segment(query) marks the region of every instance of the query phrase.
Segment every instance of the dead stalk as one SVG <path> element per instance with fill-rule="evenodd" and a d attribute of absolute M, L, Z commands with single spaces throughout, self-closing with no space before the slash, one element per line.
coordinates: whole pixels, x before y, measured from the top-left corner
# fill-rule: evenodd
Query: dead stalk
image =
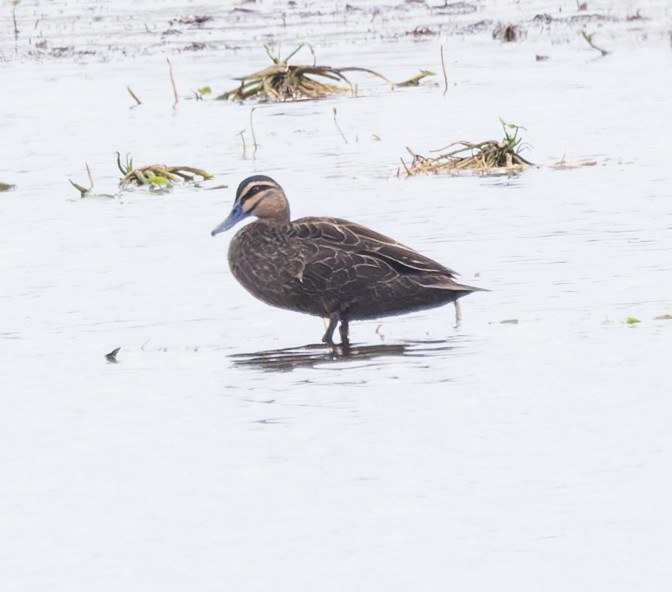
<path fill-rule="evenodd" d="M 142 102 L 133 91 L 130 87 L 131 86 L 127 86 L 127 90 L 132 98 L 135 100 L 136 104 L 131 107 L 132 108 L 142 104 Z"/>
<path fill-rule="evenodd" d="M 348 144 L 348 141 L 346 137 L 340 127 L 337 121 L 337 110 L 334 106 L 333 111 L 333 119 L 336 127 L 339 132 L 345 143 L 346 144 Z"/>
<path fill-rule="evenodd" d="M 179 101 L 179 98 L 174 78 L 173 73 L 172 65 L 169 59 L 167 57 L 167 61 L 169 68 L 169 74 L 172 87 L 174 96 L 174 101 L 173 108 L 177 108 L 176 107 Z"/>
<path fill-rule="evenodd" d="M 14 27 L 15 41 L 18 40 L 19 31 L 17 26 L 16 15 L 16 7 L 19 1 L 20 0 L 12 0 L 12 13 L 13 23 Z"/>
<path fill-rule="evenodd" d="M 254 129 L 253 118 L 253 114 L 256 108 L 257 107 L 253 107 L 250 112 L 250 120 L 251 132 L 253 143 L 254 148 L 253 153 L 253 158 L 255 158 L 258 147 L 256 136 Z"/>
<path fill-rule="evenodd" d="M 444 55 L 443 45 L 441 45 L 440 52 L 442 70 L 444 81 L 444 91 L 443 93 L 444 97 L 447 93 L 448 89 L 448 82 L 445 64 Z"/>

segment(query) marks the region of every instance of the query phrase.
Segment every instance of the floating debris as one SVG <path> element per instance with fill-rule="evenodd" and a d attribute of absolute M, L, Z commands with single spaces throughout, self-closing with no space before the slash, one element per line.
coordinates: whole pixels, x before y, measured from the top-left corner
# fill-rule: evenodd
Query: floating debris
<path fill-rule="evenodd" d="M 526 38 L 526 31 L 519 25 L 499 23 L 492 34 L 493 39 L 496 39 L 505 42 L 514 42 Z"/>
<path fill-rule="evenodd" d="M 548 165 L 550 168 L 560 170 L 570 169 L 584 167 L 590 167 L 598 165 L 598 161 L 594 159 L 588 159 L 580 161 L 573 163 L 568 163 L 564 157 L 559 161 Z"/>
<path fill-rule="evenodd" d="M 108 363 L 118 363 L 117 357 L 116 357 L 119 352 L 121 348 L 122 347 L 118 347 L 113 350 L 107 354 L 106 353 L 105 357 Z"/>
<path fill-rule="evenodd" d="M 386 82 L 391 89 L 399 87 L 417 86 L 422 79 L 435 73 L 424 70 L 402 83 L 395 83 L 376 71 L 361 67 L 351 67 L 337 68 L 328 66 L 308 65 L 291 65 L 287 63 L 305 44 L 300 45 L 284 59 L 273 55 L 267 43 L 264 47 L 273 65 L 263 70 L 238 79 L 241 85 L 216 97 L 217 100 L 245 100 L 253 98 L 262 101 L 290 101 L 306 99 L 319 99 L 336 93 L 349 92 L 356 95 L 356 88 L 344 72 L 364 72 L 379 78 Z"/>
<path fill-rule="evenodd" d="M 638 9 L 636 13 L 632 15 L 628 15 L 626 18 L 626 22 L 627 21 L 648 20 L 648 18 L 640 14 L 640 9 Z"/>
<path fill-rule="evenodd" d="M 200 27 L 204 24 L 214 19 L 212 16 L 191 15 L 187 15 L 179 18 L 173 19 L 169 21 L 170 26 L 179 25 L 190 25 Z"/>
<path fill-rule="evenodd" d="M 194 177 L 198 176 L 204 179 L 211 179 L 212 175 L 203 170 L 197 168 L 186 166 L 169 166 L 157 164 L 134 168 L 132 159 L 127 153 L 125 163 L 122 164 L 121 160 L 120 153 L 116 151 L 117 159 L 117 165 L 120 171 L 124 176 L 120 181 L 119 186 L 124 188 L 132 184 L 139 186 L 147 185 L 151 189 L 165 189 L 170 187 L 173 183 L 181 181 L 186 182 L 190 182 L 194 181 Z"/>
<path fill-rule="evenodd" d="M 654 317 L 654 320 L 672 320 L 672 314 L 665 314 L 661 315 Z"/>
<path fill-rule="evenodd" d="M 464 141 L 455 142 L 445 148 L 432 152 L 443 152 L 437 157 L 425 157 L 415 153 L 410 148 L 406 148 L 413 157 L 411 163 L 407 164 L 402 160 L 402 164 L 408 176 L 423 173 L 437 173 L 443 171 L 455 173 L 464 172 L 477 172 L 483 174 L 496 174 L 524 169 L 535 165 L 521 156 L 520 151 L 525 147 L 522 143 L 522 139 L 518 137 L 518 133 L 523 127 L 507 123 L 500 118 L 505 135 L 502 141 L 491 140 L 475 143 Z"/>
<path fill-rule="evenodd" d="M 15 185 L 0 182 L 0 192 L 10 191 L 11 190 L 15 189 Z"/>

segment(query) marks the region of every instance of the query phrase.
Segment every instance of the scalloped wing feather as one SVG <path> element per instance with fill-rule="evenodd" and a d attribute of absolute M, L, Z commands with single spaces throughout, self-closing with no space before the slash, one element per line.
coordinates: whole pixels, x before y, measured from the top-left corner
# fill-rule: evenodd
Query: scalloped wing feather
<path fill-rule="evenodd" d="M 400 274 L 432 273 L 453 278 L 459 274 L 455 271 L 386 236 L 359 224 L 336 218 L 317 218 L 309 217 L 293 221 L 293 227 L 299 237 L 309 242 L 315 241 L 328 250 L 332 247 L 336 247 L 340 251 L 345 251 L 351 254 L 358 254 L 364 257 L 373 257 L 384 262 Z"/>

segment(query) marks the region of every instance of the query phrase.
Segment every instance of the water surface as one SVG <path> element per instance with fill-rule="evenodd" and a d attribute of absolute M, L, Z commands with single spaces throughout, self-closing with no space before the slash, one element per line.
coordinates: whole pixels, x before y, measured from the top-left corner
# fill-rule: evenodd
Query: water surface
<path fill-rule="evenodd" d="M 252 159 L 249 105 L 189 100 L 190 90 L 209 84 L 219 92 L 236 83 L 230 79 L 266 66 L 257 28 L 269 18 L 271 32 L 292 48 L 299 35 L 265 11 L 244 21 L 221 21 L 181 33 L 184 45 L 206 35 L 213 47 L 189 53 L 157 31 L 172 18 L 204 11 L 208 6 L 173 6 L 171 15 L 134 3 L 153 35 L 103 14 L 98 42 L 68 15 L 44 23 L 48 47 L 70 44 L 96 53 L 34 57 L 3 44 L 0 179 L 18 187 L 0 196 L 0 351 L 2 466 L 0 572 L 5 590 L 396 590 L 644 590 L 666 590 L 671 572 L 669 357 L 672 322 L 653 318 L 672 312 L 672 274 L 669 145 L 672 53 L 660 27 L 666 8 L 650 2 L 651 22 L 625 21 L 626 9 L 593 8 L 621 20 L 594 22 L 614 52 L 599 60 L 568 22 L 546 31 L 529 26 L 541 6 L 515 14 L 529 29 L 524 42 L 501 45 L 489 33 L 459 34 L 454 27 L 503 19 L 498 8 L 476 2 L 477 13 L 450 16 L 413 7 L 407 16 L 347 31 L 350 16 L 336 5 L 324 8 L 326 23 L 307 17 L 314 45 L 321 26 L 330 34 L 318 51 L 320 63 L 370 66 L 399 81 L 426 67 L 440 72 L 439 47 L 444 44 L 450 88 L 444 97 L 441 81 L 395 92 L 363 77 L 358 97 L 340 96 L 320 102 L 258 105 L 252 117 L 259 148 Z M 239 180 L 253 173 L 271 174 L 285 187 L 295 216 L 332 215 L 353 219 L 395 237 L 461 272 L 463 281 L 492 290 L 463 299 L 463 324 L 455 330 L 453 307 L 379 321 L 353 323 L 350 355 L 317 345 L 324 329 L 320 320 L 266 307 L 249 296 L 229 273 L 225 255 L 232 233 L 212 239 L 208 231 L 227 215 Z M 526 127 L 527 157 L 537 163 L 596 161 L 595 166 L 558 171 L 545 166 L 514 177 L 397 177 L 406 145 L 423 154 L 457 140 L 498 139 L 500 117 Z M 135 162 L 198 165 L 217 176 L 200 187 L 178 187 L 166 196 L 136 190 L 113 199 L 80 199 L 67 179 L 86 184 L 85 161 L 100 193 L 118 193 L 114 151 L 131 152 Z M 175 109 L 164 58 L 170 57 L 182 100 Z M 443 36 L 401 35 L 425 20 Z M 127 84 L 144 102 L 132 110 Z M 119 346 L 118 364 L 106 363 L 105 354 Z M 333 124 L 334 107 L 347 144 Z M 21 10 L 48 10 L 39 2 Z"/>

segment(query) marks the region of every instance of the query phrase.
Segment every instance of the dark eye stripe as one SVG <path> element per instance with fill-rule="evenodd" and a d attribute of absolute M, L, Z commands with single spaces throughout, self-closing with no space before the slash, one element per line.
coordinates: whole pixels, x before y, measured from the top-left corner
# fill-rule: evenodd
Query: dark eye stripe
<path fill-rule="evenodd" d="M 249 199 L 255 195 L 260 191 L 273 188 L 273 186 L 268 184 L 256 184 L 251 187 L 241 196 L 240 201 L 241 206 Z"/>

